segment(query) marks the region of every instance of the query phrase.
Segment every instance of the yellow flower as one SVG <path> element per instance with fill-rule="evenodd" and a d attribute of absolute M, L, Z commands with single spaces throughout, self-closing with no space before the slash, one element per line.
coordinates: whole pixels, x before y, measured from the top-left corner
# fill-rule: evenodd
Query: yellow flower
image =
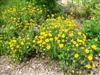
<path fill-rule="evenodd" d="M 79 57 L 79 54 L 75 54 L 74 57 L 77 58 Z"/>
<path fill-rule="evenodd" d="M 19 48 L 21 46 L 17 45 L 16 48 Z"/>
<path fill-rule="evenodd" d="M 14 55 L 16 53 L 16 49 L 13 49 L 12 52 Z"/>
<path fill-rule="evenodd" d="M 42 36 L 39 37 L 41 40 L 45 38 Z"/>
<path fill-rule="evenodd" d="M 60 37 L 64 38 L 65 36 L 65 34 L 61 34 L 63 35 Z"/>
<path fill-rule="evenodd" d="M 10 44 L 10 48 L 14 46 L 14 44 Z"/>
<path fill-rule="evenodd" d="M 39 44 L 42 43 L 42 40 L 40 40 L 36 42 Z"/>
<path fill-rule="evenodd" d="M 76 48 L 77 47 L 80 45 L 76 44 Z"/>
<path fill-rule="evenodd" d="M 47 37 L 49 35 L 46 34 L 43 36 Z"/>
<path fill-rule="evenodd" d="M 100 53 L 98 55 L 100 58 Z"/>
<path fill-rule="evenodd" d="M 51 37 L 53 35 L 50 33 L 47 34 Z"/>
<path fill-rule="evenodd" d="M 55 37 L 55 40 L 58 40 L 58 37 Z"/>
<path fill-rule="evenodd" d="M 74 46 L 76 43 L 76 41 L 73 41 Z"/>
<path fill-rule="evenodd" d="M 63 42 L 65 42 L 64 38 L 62 41 Z"/>
<path fill-rule="evenodd" d="M 11 47 L 11 50 L 14 50 L 14 47 Z"/>
<path fill-rule="evenodd" d="M 70 38 L 71 37 L 75 35 L 72 33 L 69 34 Z"/>
<path fill-rule="evenodd" d="M 39 36 L 35 36 L 35 39 L 39 38 L 37 37 Z"/>
<path fill-rule="evenodd" d="M 91 68 L 91 65 L 89 64 L 88 63 L 85 67 L 89 69 Z"/>
<path fill-rule="evenodd" d="M 83 34 L 83 38 L 86 39 L 86 35 Z"/>
<path fill-rule="evenodd" d="M 18 41 L 15 40 L 11 40 L 15 43 Z"/>
<path fill-rule="evenodd" d="M 80 40 L 78 41 L 81 43 L 84 41 Z"/>
<path fill-rule="evenodd" d="M 93 56 L 91 55 L 90 55 L 87 57 L 89 61 L 92 61 L 93 60 Z"/>
<path fill-rule="evenodd" d="M 45 43 L 47 42 L 42 42 L 43 45 L 47 44 Z"/>
<path fill-rule="evenodd" d="M 45 35 L 45 32 L 40 32 L 40 35 Z"/>
<path fill-rule="evenodd" d="M 45 42 L 49 42 L 49 39 L 46 39 Z"/>
<path fill-rule="evenodd" d="M 60 40 L 57 40 L 57 43 L 60 43 Z"/>
<path fill-rule="evenodd" d="M 78 35 L 81 35 L 83 33 L 79 32 L 78 31 Z"/>
<path fill-rule="evenodd" d="M 92 62 L 92 67 L 95 68 L 97 66 L 93 63 Z"/>
<path fill-rule="evenodd" d="M 95 50 L 96 50 L 96 45 L 92 45 L 91 48 Z"/>
<path fill-rule="evenodd" d="M 50 49 L 51 48 L 50 45 L 46 45 L 48 46 L 45 48 Z"/>
<path fill-rule="evenodd" d="M 66 30 L 65 28 L 64 32 L 68 32 L 67 28 Z"/>
<path fill-rule="evenodd" d="M 33 40 L 33 43 L 35 43 L 35 40 Z"/>
<path fill-rule="evenodd" d="M 21 45 L 24 45 L 24 42 L 21 42 Z"/>
<path fill-rule="evenodd" d="M 83 47 L 81 47 L 81 49 L 86 49 Z"/>
<path fill-rule="evenodd" d="M 64 47 L 64 44 L 59 44 L 59 47 L 62 48 Z"/>
<path fill-rule="evenodd" d="M 88 48 L 87 50 L 86 48 L 85 53 L 87 53 L 88 55 L 89 51 Z"/>
<path fill-rule="evenodd" d="M 50 41 L 53 41 L 53 38 L 50 38 Z"/>
<path fill-rule="evenodd" d="M 12 42 L 8 42 L 9 46 L 11 43 Z"/>

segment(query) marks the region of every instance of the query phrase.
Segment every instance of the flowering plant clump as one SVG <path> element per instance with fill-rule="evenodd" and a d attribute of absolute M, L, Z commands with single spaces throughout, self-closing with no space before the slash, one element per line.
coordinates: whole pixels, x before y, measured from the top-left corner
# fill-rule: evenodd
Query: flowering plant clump
<path fill-rule="evenodd" d="M 97 46 L 94 44 L 89 45 L 88 42 L 86 35 L 78 29 L 75 23 L 76 23 L 75 20 L 67 19 L 62 18 L 64 17 L 57 17 L 59 18 L 55 18 L 47 19 L 46 22 L 39 26 L 40 33 L 37 37 L 36 35 L 35 38 L 32 42 L 36 44 L 37 51 L 40 52 L 44 53 L 44 54 L 48 55 L 53 59 L 57 58 L 61 61 L 64 66 L 63 67 L 67 68 L 68 71 L 69 67 L 72 67 L 72 71 L 73 70 L 77 69 L 75 70 L 84 69 L 90 69 L 94 67 L 95 67 L 95 63 L 93 61 L 98 54 L 99 53 L 95 54 L 95 53 L 97 50 Z"/>
<path fill-rule="evenodd" d="M 13 37 L 13 38 L 8 40 L 7 42 L 6 40 L 6 44 L 8 51 L 8 52 L 10 56 L 14 61 L 18 61 L 18 60 L 22 61 L 27 55 L 28 57 L 28 53 L 32 50 L 35 50 L 31 48 L 33 48 L 33 46 L 31 40 L 32 42 L 32 38 L 25 36 L 18 36 L 20 37 L 15 38 L 17 37 Z"/>
<path fill-rule="evenodd" d="M 6 9 L 3 13 L 2 11 L 3 15 L 3 19 L 5 19 L 5 20 L 10 22 L 10 21 L 15 22 L 17 19 L 17 23 L 21 22 L 19 21 L 25 21 L 23 20 L 27 21 L 26 20 L 34 19 L 35 21 L 41 17 L 38 16 L 41 16 L 42 10 L 36 7 L 29 3 L 26 3 L 28 4 L 24 4 L 26 5 L 20 8 L 17 8 L 17 6 L 15 6 L 7 8 Z M 14 21 L 12 21 L 12 20 L 13 20 Z"/>
<path fill-rule="evenodd" d="M 36 34 L 35 35 L 36 31 L 34 29 L 35 25 L 37 25 L 37 19 L 40 17 L 38 17 L 41 13 L 42 12 L 41 9 L 40 9 L 36 7 L 32 6 L 32 4 L 26 4 L 26 6 L 18 9 L 17 8 L 16 6 L 9 8 L 5 9 L 5 11 L 1 14 L 3 14 L 2 17 L 2 21 L 3 19 L 5 23 L 2 27 L 1 37 L 2 35 L 2 41 L 0 41 L 0 55 L 1 53 L 1 52 L 4 53 L 8 53 L 11 58 L 13 58 L 14 61 L 21 61 L 30 54 L 31 51 L 34 51 L 33 44 L 32 46 L 32 41 L 34 38 Z M 6 51 L 4 52 L 1 51 Z"/>

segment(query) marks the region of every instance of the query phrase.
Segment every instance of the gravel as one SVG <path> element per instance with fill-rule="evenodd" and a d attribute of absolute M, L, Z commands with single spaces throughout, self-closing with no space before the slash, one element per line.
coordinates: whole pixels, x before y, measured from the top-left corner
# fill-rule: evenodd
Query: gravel
<path fill-rule="evenodd" d="M 16 67 L 13 65 L 12 64 L 9 60 L 8 62 L 9 59 L 6 57 L 1 57 L 0 60 L 0 75 L 64 75 L 62 71 L 59 70 L 61 69 L 57 66 L 60 65 L 56 62 L 58 61 L 51 61 L 47 59 L 37 58 L 33 58 L 30 60 L 24 63 L 24 62 L 19 65 L 16 66 Z"/>
<path fill-rule="evenodd" d="M 63 71 L 62 72 L 58 62 L 56 61 L 51 61 L 47 59 L 37 58 L 38 57 L 33 58 L 30 60 L 26 62 L 24 62 L 16 66 L 10 61 L 11 60 L 6 57 L 2 56 L 1 58 L 0 56 L 0 75 L 70 75 L 68 74 L 64 74 Z M 91 74 L 88 75 L 100 75 L 100 62 L 99 64 L 99 68 L 97 69 L 93 69 L 91 73 Z M 95 70 L 96 72 L 97 73 L 94 72 Z"/>

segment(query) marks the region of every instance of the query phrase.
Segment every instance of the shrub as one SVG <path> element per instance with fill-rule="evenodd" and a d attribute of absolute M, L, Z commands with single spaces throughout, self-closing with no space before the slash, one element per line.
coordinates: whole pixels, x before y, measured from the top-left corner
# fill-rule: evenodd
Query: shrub
<path fill-rule="evenodd" d="M 69 0 L 71 1 L 68 0 L 67 8 L 68 7 L 69 7 L 70 15 L 74 17 L 75 18 L 83 18 L 90 19 L 94 12 L 94 11 L 98 11 L 96 12 L 95 13 L 99 12 L 96 6 L 99 5 L 100 1 L 98 0 Z"/>
<path fill-rule="evenodd" d="M 30 52 L 34 51 L 33 45 L 32 44 L 32 40 L 33 40 L 35 36 L 37 31 L 35 30 L 34 29 L 34 28 L 37 24 L 38 20 L 36 20 L 40 17 L 37 17 L 41 14 L 41 10 L 40 9 L 33 6 L 31 5 L 33 4 L 28 3 L 25 7 L 17 9 L 17 7 L 16 6 L 12 7 L 9 7 L 6 9 L 5 10 L 2 14 L 4 15 L 2 15 L 2 19 L 4 22 L 4 26 L 3 24 L 2 29 L 1 36 L 3 36 L 2 41 L 3 42 L 0 42 L 1 43 L 2 43 L 0 47 L 0 51 L 5 49 L 1 49 L 3 45 L 6 49 L 7 47 L 5 55 L 6 53 L 15 61 L 23 61 L 23 59 L 27 57 L 27 56 L 31 54 Z"/>
<path fill-rule="evenodd" d="M 55 19 L 53 18 L 51 19 L 47 19 L 45 23 L 41 26 L 39 26 L 40 31 L 40 35 L 34 37 L 36 38 L 33 41 L 33 43 L 37 45 L 35 45 L 38 53 L 39 52 L 40 52 L 47 55 L 53 59 L 58 59 L 60 60 L 62 64 L 64 69 L 66 69 L 71 72 L 72 70 L 76 71 L 74 70 L 79 70 L 87 68 L 88 69 L 95 67 L 95 65 L 93 61 L 94 60 L 97 55 L 98 57 L 98 53 L 96 54 L 94 53 L 96 53 L 98 49 L 95 43 L 89 44 L 88 45 L 88 41 L 86 35 L 77 28 L 75 27 L 77 27 L 74 20 L 61 18 L 62 17 L 59 17 Z"/>
<path fill-rule="evenodd" d="M 97 21 L 99 21 L 100 19 L 99 15 L 100 17 L 100 3 L 96 3 L 98 4 L 95 4 L 95 9 L 92 9 L 92 15 L 91 13 L 92 19 L 93 19 Z"/>
<path fill-rule="evenodd" d="M 13 60 L 14 61 L 23 61 L 23 59 L 24 59 L 28 56 L 30 51 L 34 51 L 34 49 L 32 45 L 32 42 L 31 42 L 33 38 L 32 38 L 25 36 L 20 36 L 16 38 L 14 37 L 10 39 L 6 42 L 6 47 L 7 45 L 8 52 L 10 56 Z M 34 32 L 30 32 L 32 33 Z M 34 34 L 32 34 L 32 35 L 33 35 Z"/>
<path fill-rule="evenodd" d="M 83 24 L 83 30 L 86 34 L 88 36 L 86 37 L 90 39 L 95 38 L 99 38 L 100 40 L 99 35 L 100 37 L 100 31 L 99 33 L 100 29 L 100 22 L 95 20 L 96 19 L 92 20 L 87 20 L 85 21 L 84 19 Z"/>
<path fill-rule="evenodd" d="M 93 44 L 94 43 L 98 46 L 98 50 L 93 54 L 97 55 L 100 54 L 100 44 L 99 46 L 100 42 L 100 36 L 99 38 L 100 34 L 100 31 L 99 33 L 100 29 L 100 22 L 96 19 L 93 19 L 89 20 L 83 20 L 83 31 L 87 37 L 88 41 L 88 44 Z"/>
<path fill-rule="evenodd" d="M 59 0 L 33 0 L 34 5 L 38 7 L 42 8 L 43 12 L 43 16 L 46 17 L 43 19 L 46 19 L 49 14 L 51 16 L 53 14 L 60 14 L 62 10 L 61 11 L 61 6 L 57 4 L 59 3 L 57 1 Z"/>

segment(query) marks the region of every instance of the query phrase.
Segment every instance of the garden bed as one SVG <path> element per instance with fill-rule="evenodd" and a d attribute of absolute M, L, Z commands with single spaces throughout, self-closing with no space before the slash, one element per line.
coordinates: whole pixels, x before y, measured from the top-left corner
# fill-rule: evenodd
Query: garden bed
<path fill-rule="evenodd" d="M 95 0 L 91 1 L 78 0 L 76 1 L 68 2 L 66 6 L 61 4 L 58 4 L 57 0 L 7 0 L 6 4 L 5 1 L 1 0 L 0 3 L 1 5 L 0 10 L 0 57 L 1 55 L 0 62 L 0 68 L 1 74 L 7 74 L 11 75 L 20 73 L 25 75 L 25 73 L 28 74 L 28 73 L 38 75 L 44 74 L 45 75 L 53 75 L 53 73 L 59 75 L 67 74 L 70 75 L 87 75 L 95 73 L 98 74 L 100 66 L 100 17 L 98 17 L 100 14 L 100 5 L 99 1 Z M 36 56 L 38 55 L 39 57 Z M 41 59 L 44 58 L 46 59 Z"/>

